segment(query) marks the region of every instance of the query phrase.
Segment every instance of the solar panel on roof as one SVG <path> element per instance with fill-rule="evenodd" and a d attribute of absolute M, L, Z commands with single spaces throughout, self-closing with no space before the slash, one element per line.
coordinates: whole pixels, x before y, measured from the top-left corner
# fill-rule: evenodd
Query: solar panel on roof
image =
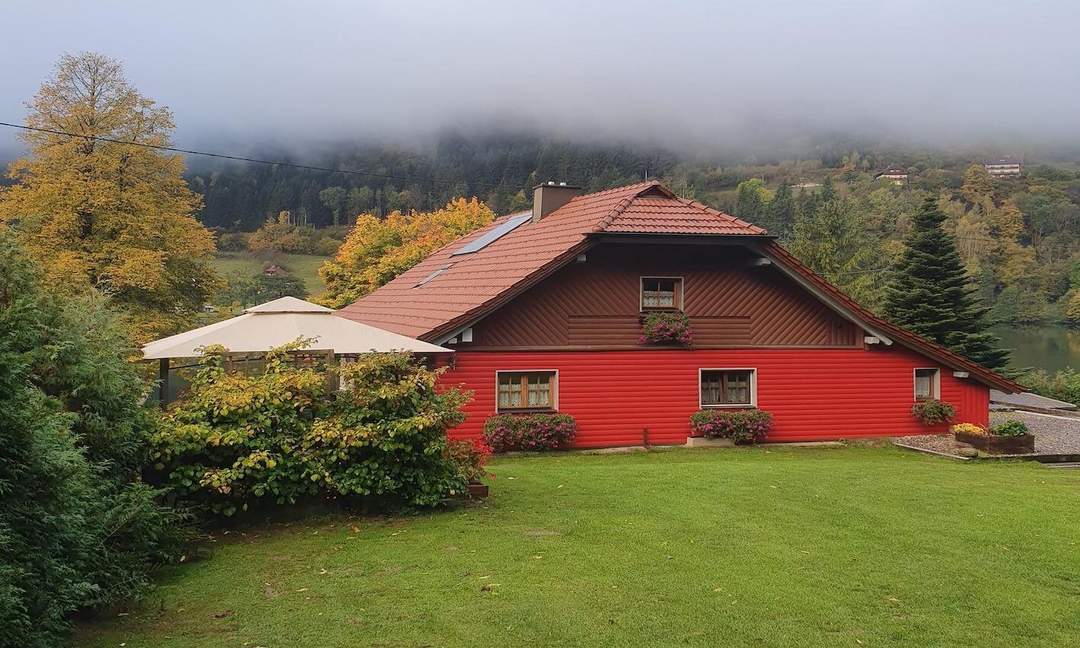
<path fill-rule="evenodd" d="M 441 274 L 448 269 L 451 265 L 444 265 L 431 273 L 425 277 L 413 286 L 415 288 L 420 287 L 426 284 Z"/>
<path fill-rule="evenodd" d="M 479 251 L 531 219 L 532 215 L 530 211 L 520 214 L 509 216 L 506 221 L 453 252 L 450 256 L 473 253 Z"/>

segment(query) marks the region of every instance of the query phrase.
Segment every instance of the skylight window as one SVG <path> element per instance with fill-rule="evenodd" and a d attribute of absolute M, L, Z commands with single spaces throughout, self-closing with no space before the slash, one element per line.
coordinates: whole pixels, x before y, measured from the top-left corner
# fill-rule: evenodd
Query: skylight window
<path fill-rule="evenodd" d="M 452 266 L 448 265 L 444 265 L 431 273 L 414 285 L 414 289 L 415 288 L 421 287 L 428 283 L 440 275 Z"/>
<path fill-rule="evenodd" d="M 531 211 L 507 217 L 506 221 L 495 227 L 484 234 L 453 252 L 451 256 L 474 253 L 486 247 L 503 236 L 509 233 L 521 225 L 530 220 L 532 216 Z"/>

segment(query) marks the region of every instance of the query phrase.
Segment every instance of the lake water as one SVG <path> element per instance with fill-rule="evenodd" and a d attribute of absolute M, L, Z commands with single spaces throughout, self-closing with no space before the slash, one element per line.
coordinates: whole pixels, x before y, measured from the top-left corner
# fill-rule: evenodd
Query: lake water
<path fill-rule="evenodd" d="M 993 329 L 994 334 L 1001 338 L 1002 346 L 1013 350 L 1010 366 L 1015 367 L 1035 367 L 1053 371 L 1071 367 L 1080 371 L 1080 330 L 1056 326 L 1016 327 L 998 326 Z"/>

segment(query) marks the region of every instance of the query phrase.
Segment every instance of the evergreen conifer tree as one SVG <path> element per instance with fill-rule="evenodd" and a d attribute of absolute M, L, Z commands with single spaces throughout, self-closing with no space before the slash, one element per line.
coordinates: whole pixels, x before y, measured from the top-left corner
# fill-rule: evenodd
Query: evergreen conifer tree
<path fill-rule="evenodd" d="M 911 231 L 905 241 L 906 248 L 894 268 L 893 277 L 886 292 L 885 313 L 891 321 L 919 335 L 936 342 L 988 368 L 999 369 L 1004 367 L 1009 357 L 1009 351 L 996 348 L 997 338 L 987 331 L 985 316 L 988 311 L 978 303 L 967 280 L 954 237 L 942 228 L 945 218 L 933 197 L 927 199 L 914 219 Z"/>
<path fill-rule="evenodd" d="M 786 184 L 782 184 L 777 190 L 768 206 L 767 217 L 762 225 L 772 234 L 786 240 L 790 238 L 794 226 L 796 210 L 795 197 L 790 187 Z"/>

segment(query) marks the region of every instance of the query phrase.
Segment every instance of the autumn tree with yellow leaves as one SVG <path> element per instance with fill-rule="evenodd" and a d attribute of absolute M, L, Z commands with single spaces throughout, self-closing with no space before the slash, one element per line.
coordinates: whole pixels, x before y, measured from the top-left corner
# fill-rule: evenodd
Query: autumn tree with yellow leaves
<path fill-rule="evenodd" d="M 12 229 L 19 242 L 44 270 L 48 288 L 62 294 L 78 294 L 95 288 L 111 295 L 115 303 L 132 318 L 137 335 L 144 340 L 180 329 L 201 307 L 218 281 L 210 265 L 214 250 L 212 234 L 193 218 L 202 201 L 183 181 L 183 158 L 140 145 L 167 146 L 174 126 L 171 111 L 140 94 L 125 78 L 119 62 L 95 53 L 62 56 L 53 74 L 28 104 L 27 126 L 56 132 L 28 131 L 21 135 L 31 154 L 9 165 L 9 176 L 17 183 L 0 192 L 0 222 Z"/>
<path fill-rule="evenodd" d="M 456 198 L 441 209 L 431 212 L 411 212 L 407 214 L 395 211 L 382 220 L 371 214 L 360 215 L 348 236 L 333 259 L 324 264 L 319 272 L 328 289 L 321 299 L 328 306 L 340 308 L 369 293 L 418 263 L 429 254 L 467 233 L 492 222 L 494 215 L 491 209 L 477 199 Z"/>

